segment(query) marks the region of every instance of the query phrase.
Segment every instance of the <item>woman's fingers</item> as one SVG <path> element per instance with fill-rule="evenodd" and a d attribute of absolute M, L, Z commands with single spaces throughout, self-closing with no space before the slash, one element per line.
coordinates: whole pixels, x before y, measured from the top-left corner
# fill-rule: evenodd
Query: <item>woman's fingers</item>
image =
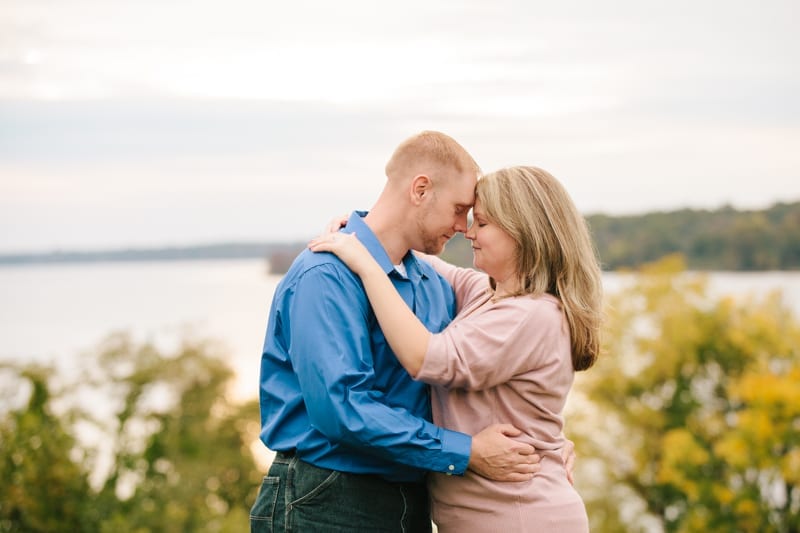
<path fill-rule="evenodd" d="M 346 234 L 339 232 L 335 232 L 319 236 L 310 240 L 308 246 L 313 251 L 335 251 L 340 250 L 349 244 L 348 240 L 357 239 L 355 233 L 350 234 Z"/>
<path fill-rule="evenodd" d="M 337 232 L 346 225 L 349 215 L 345 214 L 345 215 L 332 218 L 329 222 L 324 231 L 323 235 Z"/>

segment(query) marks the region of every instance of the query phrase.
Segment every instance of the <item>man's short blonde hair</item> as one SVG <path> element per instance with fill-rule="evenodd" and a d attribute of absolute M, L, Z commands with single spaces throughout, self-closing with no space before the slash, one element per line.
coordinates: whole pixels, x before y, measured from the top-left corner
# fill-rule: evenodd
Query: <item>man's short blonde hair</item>
<path fill-rule="evenodd" d="M 451 170 L 458 174 L 473 173 L 477 177 L 480 173 L 480 168 L 469 153 L 456 141 L 452 137 L 437 131 L 423 131 L 403 141 L 394 151 L 385 168 L 386 176 L 391 180 L 404 178 L 443 169 Z"/>

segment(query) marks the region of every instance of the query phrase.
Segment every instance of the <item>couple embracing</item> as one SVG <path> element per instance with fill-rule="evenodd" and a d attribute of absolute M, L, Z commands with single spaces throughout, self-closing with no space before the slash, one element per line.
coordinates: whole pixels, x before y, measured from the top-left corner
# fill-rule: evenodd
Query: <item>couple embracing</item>
<path fill-rule="evenodd" d="M 369 212 L 355 212 L 315 240 L 299 255 L 277 288 L 271 305 L 260 369 L 261 441 L 277 453 L 250 513 L 251 531 L 352 532 L 430 532 L 432 518 L 440 532 L 589 531 L 584 503 L 571 484 L 572 443 L 564 437 L 563 409 L 576 371 L 589 369 L 598 355 L 602 295 L 600 269 L 585 222 L 562 185 L 550 173 L 535 167 L 512 167 L 483 175 L 470 154 L 449 135 L 426 130 L 402 142 L 387 162 L 385 188 Z M 435 257 L 456 232 L 463 232 L 472 245 L 475 269 L 459 268 Z"/>

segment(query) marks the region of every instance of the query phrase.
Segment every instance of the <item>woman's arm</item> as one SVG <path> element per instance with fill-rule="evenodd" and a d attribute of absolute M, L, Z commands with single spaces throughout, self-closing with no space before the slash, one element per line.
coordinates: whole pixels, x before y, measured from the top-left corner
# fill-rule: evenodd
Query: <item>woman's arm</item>
<path fill-rule="evenodd" d="M 361 278 L 374 312 L 387 341 L 400 362 L 412 377 L 416 377 L 424 360 L 431 334 L 402 299 L 383 270 L 357 238 L 355 234 L 334 233 L 311 240 L 308 246 L 311 250 L 317 252 L 327 251 L 333 253 Z"/>

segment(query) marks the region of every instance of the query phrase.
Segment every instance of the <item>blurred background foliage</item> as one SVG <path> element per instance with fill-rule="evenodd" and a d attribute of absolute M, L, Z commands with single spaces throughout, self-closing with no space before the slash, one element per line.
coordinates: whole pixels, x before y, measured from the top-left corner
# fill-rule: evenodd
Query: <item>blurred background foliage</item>
<path fill-rule="evenodd" d="M 604 354 L 593 369 L 577 375 L 574 399 L 566 433 L 575 440 L 579 456 L 575 482 L 587 505 L 594 533 L 626 531 L 671 531 L 800 532 L 800 326 L 778 294 L 755 295 L 743 300 L 711 295 L 703 275 L 687 274 L 682 256 L 673 256 L 643 267 L 626 289 L 608 297 Z"/>
<path fill-rule="evenodd" d="M 134 345 L 126 335 L 113 335 L 85 360 L 86 365 L 68 382 L 52 368 L 4 366 L 4 380 L 17 381 L 15 390 L 30 389 L 29 398 L 23 405 L 2 414 L 0 433 L 0 532 L 174 532 L 178 531 L 239 532 L 248 528 L 249 502 L 253 501 L 261 476 L 249 447 L 260 431 L 257 402 L 235 403 L 228 398 L 227 387 L 233 375 L 221 356 L 204 343 L 186 344 L 173 353 L 161 353 L 150 345 Z M 97 436 L 93 446 L 77 441 L 77 433 Z"/>
<path fill-rule="evenodd" d="M 576 486 L 586 502 L 593 532 L 693 531 L 800 532 L 800 326 L 778 294 L 760 295 L 745 300 L 711 294 L 702 275 L 688 273 L 682 256 L 672 256 L 633 271 L 625 288 L 608 296 L 604 354 L 595 367 L 577 377 L 567 418 L 567 434 L 577 444 Z M 203 342 L 189 342 L 169 353 L 116 333 L 82 359 L 82 367 L 68 372 L 48 367 L 5 364 L 0 370 L 0 480 L 0 532 L 90 531 L 95 532 L 235 532 L 248 530 L 248 512 L 265 469 L 256 456 L 265 451 L 257 441 L 259 422 L 257 401 L 235 402 L 227 395 L 232 373 L 222 354 Z"/>

